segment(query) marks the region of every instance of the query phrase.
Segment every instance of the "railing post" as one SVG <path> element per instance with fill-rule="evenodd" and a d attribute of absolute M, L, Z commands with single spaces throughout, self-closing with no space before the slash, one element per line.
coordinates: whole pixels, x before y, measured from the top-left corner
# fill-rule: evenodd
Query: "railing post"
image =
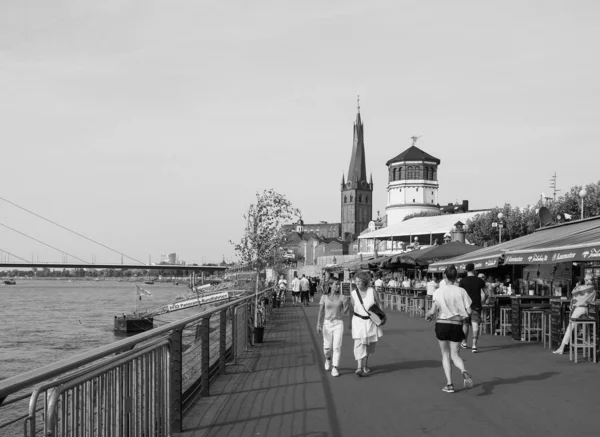
<path fill-rule="evenodd" d="M 220 352 L 219 357 L 219 374 L 224 374 L 226 365 L 226 349 L 227 349 L 226 345 L 227 317 L 227 310 L 222 310 L 220 313 L 220 331 L 219 348 Z"/>
<path fill-rule="evenodd" d="M 202 340 L 201 345 L 201 387 L 200 394 L 203 396 L 209 396 L 209 382 L 210 376 L 209 372 L 210 364 L 210 343 L 209 334 L 210 316 L 204 317 L 201 321 L 201 336 Z"/>
<path fill-rule="evenodd" d="M 183 413 L 182 404 L 183 399 L 182 380 L 182 328 L 172 331 L 170 336 L 171 342 L 171 347 L 170 380 L 170 387 L 167 388 L 170 392 L 170 410 L 171 416 L 169 419 L 171 433 L 182 431 L 183 418 L 182 417 Z"/>

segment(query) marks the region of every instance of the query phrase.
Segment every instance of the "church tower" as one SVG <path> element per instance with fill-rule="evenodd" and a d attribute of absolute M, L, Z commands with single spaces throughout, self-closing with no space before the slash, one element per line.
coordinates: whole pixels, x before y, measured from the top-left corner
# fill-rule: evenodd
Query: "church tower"
<path fill-rule="evenodd" d="M 364 136 L 363 125 L 360 114 L 360 107 L 358 104 L 356 120 L 354 124 L 353 145 L 349 169 L 346 179 L 342 176 L 341 189 L 341 210 L 342 238 L 346 240 L 352 240 L 368 227 L 369 222 L 372 220 L 372 194 L 373 190 L 372 175 L 367 182 L 364 142 Z"/>
<path fill-rule="evenodd" d="M 386 209 L 388 226 L 402 222 L 407 215 L 429 211 L 439 212 L 438 195 L 439 184 L 438 179 L 438 167 L 441 161 L 415 146 L 418 137 L 412 136 L 413 145 L 386 163 L 389 173 L 387 205 Z"/>

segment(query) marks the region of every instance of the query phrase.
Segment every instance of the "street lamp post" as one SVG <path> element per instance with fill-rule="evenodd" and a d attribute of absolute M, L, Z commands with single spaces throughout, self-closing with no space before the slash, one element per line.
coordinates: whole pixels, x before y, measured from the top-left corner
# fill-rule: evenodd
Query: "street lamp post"
<path fill-rule="evenodd" d="M 579 197 L 581 198 L 581 219 L 585 218 L 584 217 L 584 198 L 587 194 L 587 192 L 585 189 L 581 189 L 579 193 Z"/>
<path fill-rule="evenodd" d="M 503 242 L 502 241 L 502 229 L 504 225 L 503 221 L 502 220 L 504 216 L 502 212 L 501 212 L 497 214 L 498 219 L 499 235 L 499 243 Z"/>

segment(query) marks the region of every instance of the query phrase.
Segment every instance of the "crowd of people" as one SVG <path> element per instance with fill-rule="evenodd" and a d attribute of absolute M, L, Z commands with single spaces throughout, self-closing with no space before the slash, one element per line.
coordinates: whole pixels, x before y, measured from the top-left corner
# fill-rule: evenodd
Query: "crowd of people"
<path fill-rule="evenodd" d="M 452 378 L 452 363 L 460 372 L 465 389 L 473 387 L 473 380 L 460 355 L 460 349 L 470 349 L 473 354 L 477 352 L 483 306 L 495 296 L 511 294 L 515 291 L 512 287 L 511 278 L 508 274 L 502 279 L 491 275 L 477 274 L 473 264 L 469 262 L 466 266 L 466 272 L 459 274 L 454 265 L 447 267 L 441 280 L 435 278 L 411 279 L 402 275 L 392 275 L 385 277 L 379 273 L 374 279 L 369 271 L 358 272 L 353 279 L 354 286 L 348 296 L 342 293 L 340 280 L 334 277 L 328 280 L 303 275 L 299 278 L 295 271 L 290 287 L 284 277 L 279 280 L 279 293 L 285 295 L 286 290 L 291 289 L 294 306 L 311 304 L 317 291 L 321 292 L 316 330 L 323 340 L 324 367 L 335 377 L 339 376 L 339 367 L 345 325 L 344 320 L 347 316 L 347 327 L 352 333 L 354 359 L 357 363 L 355 374 L 362 377 L 370 374 L 369 358 L 375 351 L 375 346 L 383 334 L 382 323 L 377 323 L 372 316 L 373 308 L 382 308 L 378 292 L 395 288 L 425 289 L 431 298 L 431 307 L 425 314 L 427 321 L 435 321 L 435 335 L 439 345 L 446 382 L 442 390 L 452 394 L 455 390 Z M 571 318 L 586 317 L 589 298 L 596 295 L 590 279 L 582 282 L 573 291 Z M 572 335 L 570 323 L 565 336 L 556 353 L 562 353 Z M 467 344 L 470 335 L 471 347 Z"/>

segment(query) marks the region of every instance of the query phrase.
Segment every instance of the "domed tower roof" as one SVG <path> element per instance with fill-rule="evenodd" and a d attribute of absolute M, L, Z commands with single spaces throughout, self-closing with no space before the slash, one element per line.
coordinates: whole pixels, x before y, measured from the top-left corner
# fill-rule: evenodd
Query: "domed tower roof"
<path fill-rule="evenodd" d="M 413 145 L 395 157 L 386 162 L 387 167 L 392 164 L 397 162 L 416 161 L 428 161 L 433 162 L 439 165 L 441 163 L 440 159 L 436 158 Z"/>

